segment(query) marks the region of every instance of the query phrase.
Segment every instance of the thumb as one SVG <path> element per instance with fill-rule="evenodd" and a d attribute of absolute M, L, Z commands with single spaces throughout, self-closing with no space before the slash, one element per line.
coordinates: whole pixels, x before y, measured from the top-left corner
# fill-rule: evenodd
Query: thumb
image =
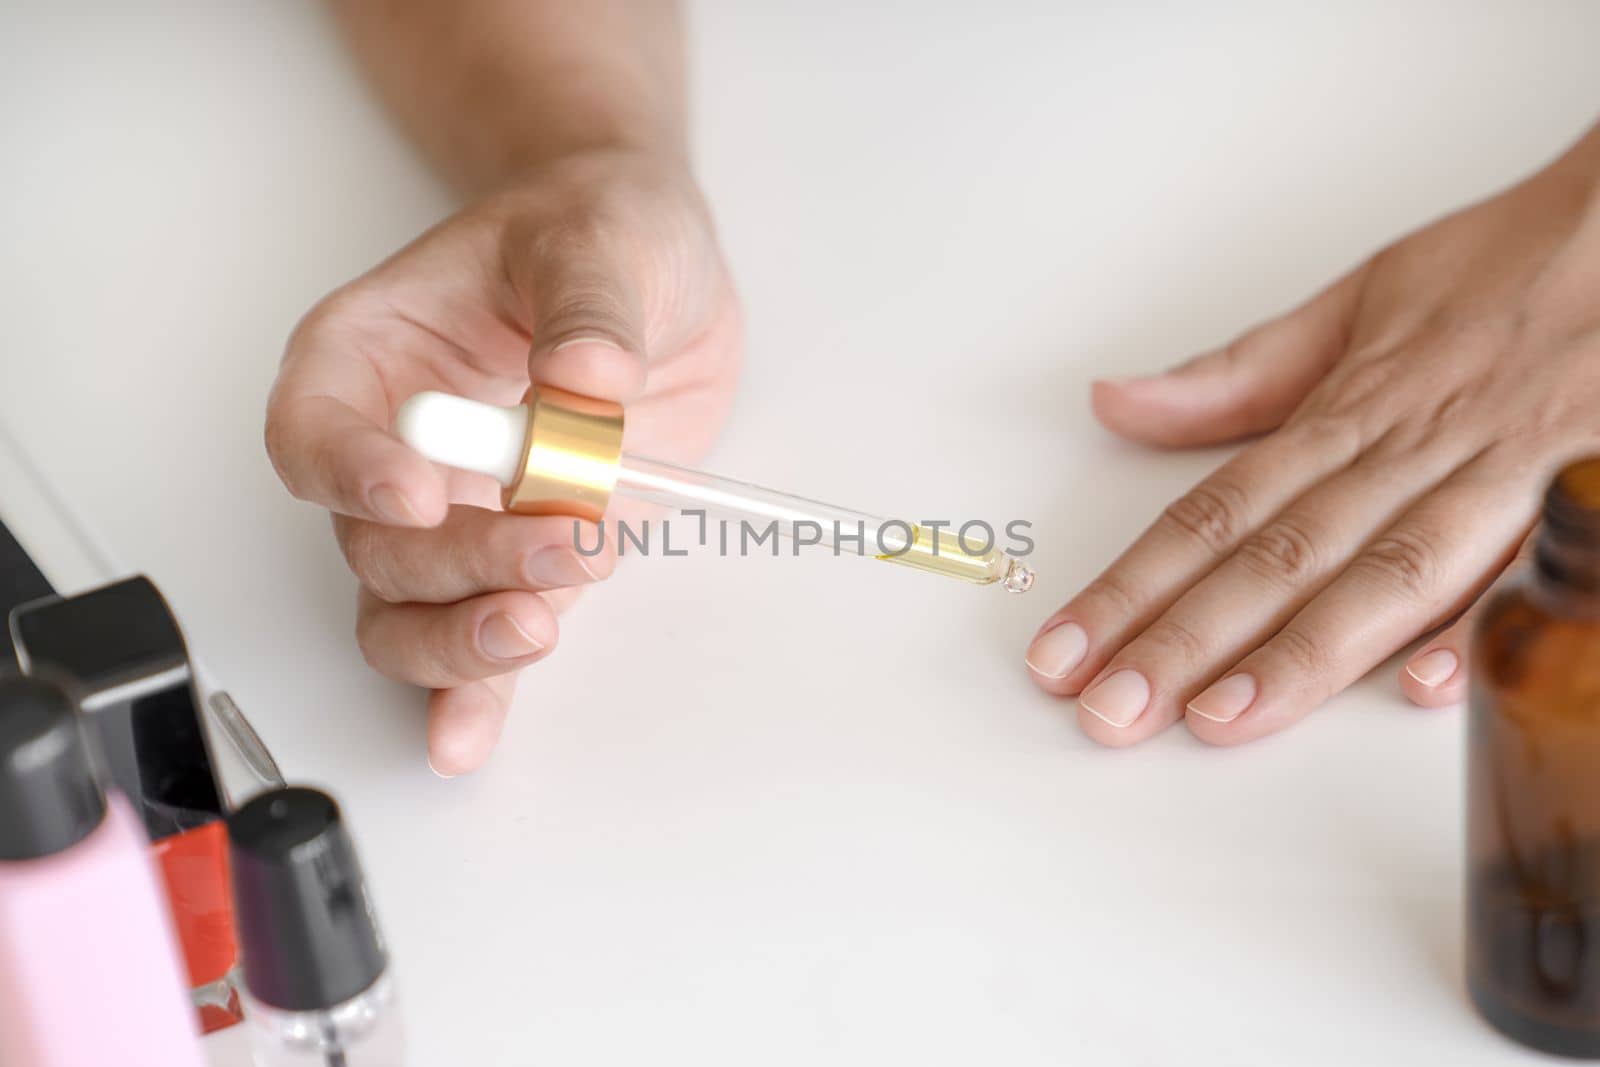
<path fill-rule="evenodd" d="M 1104 426 L 1123 437 L 1157 446 L 1182 447 L 1214 444 L 1266 432 L 1283 423 L 1343 352 L 1365 272 L 1363 267 L 1294 311 L 1260 325 L 1221 349 L 1203 354 L 1157 376 L 1095 381 L 1091 396 L 1094 413 Z"/>
<path fill-rule="evenodd" d="M 598 233 L 563 234 L 557 239 L 535 237 L 521 242 L 516 262 L 510 265 L 513 283 L 530 314 L 532 325 L 528 372 L 533 383 L 553 386 L 586 396 L 626 403 L 643 393 L 646 375 L 645 330 L 637 285 Z"/>

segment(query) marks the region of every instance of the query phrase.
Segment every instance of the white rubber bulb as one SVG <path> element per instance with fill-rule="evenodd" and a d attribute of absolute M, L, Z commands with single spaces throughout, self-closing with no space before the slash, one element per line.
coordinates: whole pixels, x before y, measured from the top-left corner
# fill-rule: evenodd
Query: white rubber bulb
<path fill-rule="evenodd" d="M 508 488 L 521 473 L 528 414 L 526 406 L 501 407 L 437 391 L 426 391 L 412 396 L 400 407 L 395 419 L 395 433 L 413 449 L 433 461 L 460 469 L 489 475 Z"/>

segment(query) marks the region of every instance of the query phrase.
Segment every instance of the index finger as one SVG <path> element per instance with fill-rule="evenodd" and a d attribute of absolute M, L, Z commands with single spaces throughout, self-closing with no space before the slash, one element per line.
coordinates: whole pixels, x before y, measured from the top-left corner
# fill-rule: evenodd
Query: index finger
<path fill-rule="evenodd" d="M 280 478 L 293 495 L 340 513 L 392 525 L 432 526 L 442 521 L 449 510 L 446 478 L 434 465 L 388 433 L 389 395 L 377 370 L 351 337 L 342 337 L 327 315 L 312 314 L 295 332 L 269 399 L 265 432 L 267 451 Z"/>

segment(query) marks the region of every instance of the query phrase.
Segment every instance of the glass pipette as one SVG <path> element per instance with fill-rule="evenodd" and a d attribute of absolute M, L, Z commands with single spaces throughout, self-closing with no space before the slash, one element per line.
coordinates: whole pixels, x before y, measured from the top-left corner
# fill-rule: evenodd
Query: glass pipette
<path fill-rule="evenodd" d="M 998 549 L 988 526 L 981 535 L 962 537 L 960 531 L 883 518 L 620 451 L 623 413 L 616 405 L 541 387 L 524 405 L 501 407 L 439 392 L 418 393 L 403 404 L 396 417 L 395 433 L 419 453 L 442 464 L 491 476 L 502 484 L 507 510 L 536 514 L 567 514 L 599 522 L 612 492 L 675 509 L 746 523 L 759 544 L 770 529 L 784 539 L 860 554 L 981 585 L 997 584 L 1014 593 L 1029 589 L 1035 574 L 1022 561 Z"/>

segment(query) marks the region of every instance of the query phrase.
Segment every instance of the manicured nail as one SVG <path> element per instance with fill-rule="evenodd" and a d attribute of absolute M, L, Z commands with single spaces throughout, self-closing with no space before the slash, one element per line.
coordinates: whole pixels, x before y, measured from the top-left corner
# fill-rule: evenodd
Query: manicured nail
<path fill-rule="evenodd" d="M 514 660 L 523 658 L 545 647 L 526 632 L 511 615 L 502 612 L 490 616 L 481 624 L 478 634 L 479 647 L 490 659 L 503 660 Z"/>
<path fill-rule="evenodd" d="M 1453 651 L 1445 648 L 1437 648 L 1416 658 L 1405 666 L 1407 673 L 1420 683 L 1431 688 L 1441 686 L 1455 675 L 1459 667 L 1459 659 Z"/>
<path fill-rule="evenodd" d="M 1118 388 L 1123 388 L 1155 381 L 1166 377 L 1168 372 L 1155 372 L 1155 373 L 1128 375 L 1110 378 L 1103 378 L 1095 379 L 1095 383 Z"/>
<path fill-rule="evenodd" d="M 1223 679 L 1201 693 L 1188 704 L 1188 710 L 1204 718 L 1220 723 L 1231 722 L 1242 714 L 1255 700 L 1258 689 L 1256 680 L 1249 674 L 1235 674 Z"/>
<path fill-rule="evenodd" d="M 621 351 L 620 346 L 614 341 L 607 338 L 595 336 L 580 336 L 563 341 L 551 349 L 552 353 L 580 344 L 589 344 L 601 346 L 612 350 Z"/>
<path fill-rule="evenodd" d="M 1087 649 L 1087 635 L 1083 628 L 1076 623 L 1066 622 L 1037 637 L 1030 647 L 1025 657 L 1025 663 L 1035 673 L 1048 679 L 1059 679 L 1065 677 L 1082 661 Z"/>
<path fill-rule="evenodd" d="M 438 777 L 445 780 L 449 780 L 455 777 L 455 775 L 445 774 L 439 771 L 432 761 L 430 755 L 427 759 L 427 764 L 430 771 Z"/>
<path fill-rule="evenodd" d="M 1142 714 L 1149 702 L 1150 688 L 1144 676 L 1136 670 L 1122 669 L 1103 679 L 1079 697 L 1079 706 L 1114 727 L 1124 728 L 1130 725 Z"/>
<path fill-rule="evenodd" d="M 373 488 L 369 495 L 369 504 L 376 513 L 388 522 L 405 525 L 423 525 L 422 520 L 405 495 L 392 486 L 385 484 Z"/>
<path fill-rule="evenodd" d="M 531 584 L 540 588 L 557 588 L 581 585 L 597 581 L 600 576 L 591 569 L 585 560 L 572 550 L 564 547 L 547 547 L 532 554 L 527 562 L 525 572 Z"/>

